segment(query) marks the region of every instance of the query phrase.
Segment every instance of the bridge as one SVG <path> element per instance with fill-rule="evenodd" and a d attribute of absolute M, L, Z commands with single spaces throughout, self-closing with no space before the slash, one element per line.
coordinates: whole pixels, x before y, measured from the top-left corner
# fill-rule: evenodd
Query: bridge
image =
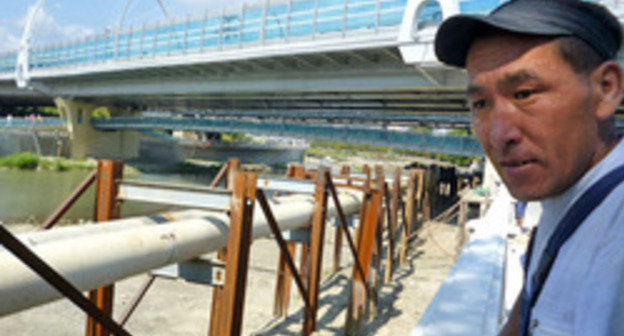
<path fill-rule="evenodd" d="M 74 151 L 75 156 L 88 155 L 94 141 L 104 141 L 128 147 L 118 155 L 125 158 L 137 153 L 135 129 L 145 129 L 136 120 L 122 127 L 120 122 L 110 121 L 106 129 L 118 125 L 122 131 L 114 133 L 108 132 L 95 135 L 90 123 L 91 112 L 98 106 L 108 106 L 114 117 L 136 117 L 140 111 L 153 110 L 183 111 L 188 110 L 216 110 L 234 116 L 246 110 L 270 116 L 291 114 L 295 111 L 317 114 L 327 121 L 355 120 L 347 116 L 367 112 L 374 115 L 413 114 L 442 115 L 467 113 L 463 92 L 465 77 L 462 71 L 441 65 L 433 55 L 432 44 L 437 25 L 445 18 L 454 14 L 487 12 L 502 0 L 290 0 L 286 1 L 267 1 L 262 5 L 243 5 L 239 11 L 211 14 L 163 23 L 113 31 L 83 39 L 49 45 L 35 46 L 0 55 L 0 96 L 5 106 L 52 104 L 52 97 L 67 124 L 74 143 L 82 143 Z M 323 117 L 332 114 L 345 114 L 345 119 Z M 611 5 L 620 16 L 623 12 L 618 5 Z M 172 118 L 166 128 L 180 124 Z M 471 145 L 465 148 L 466 155 L 473 155 Z M 414 150 L 425 149 L 414 144 Z M 315 132 L 310 128 L 303 135 Z M 397 138 L 406 134 L 396 133 Z"/>

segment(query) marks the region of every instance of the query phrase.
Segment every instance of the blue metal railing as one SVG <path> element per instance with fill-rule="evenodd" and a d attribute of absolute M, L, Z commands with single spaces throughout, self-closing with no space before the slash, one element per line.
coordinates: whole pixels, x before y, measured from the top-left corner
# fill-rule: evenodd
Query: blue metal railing
<path fill-rule="evenodd" d="M 269 118 L 282 119 L 297 119 L 301 120 L 305 119 L 326 120 L 348 120 L 360 122 L 375 122 L 422 124 L 460 124 L 469 126 L 472 120 L 471 115 L 467 113 L 459 114 L 452 114 L 442 113 L 438 114 L 430 113 L 420 113 L 416 114 L 379 112 L 371 113 L 352 112 L 348 111 L 334 112 L 329 112 L 314 110 L 293 112 L 286 109 L 282 110 L 204 110 L 172 111 L 149 111 L 144 113 L 144 117 L 172 117 L 176 115 L 208 117 L 243 118 L 254 118 L 265 119 Z"/>
<path fill-rule="evenodd" d="M 8 53 L 0 54 L 0 73 L 14 72 L 15 70 L 17 58 L 17 52 L 10 52 Z"/>
<path fill-rule="evenodd" d="M 52 127 L 61 127 L 65 125 L 65 123 L 62 119 L 53 117 L 49 118 L 34 118 L 36 119 L 28 118 L 10 118 L 6 118 L 0 119 L 0 128 L 29 128 Z"/>
<path fill-rule="evenodd" d="M 30 70 L 58 68 L 121 60 L 127 60 L 169 55 L 206 52 L 228 48 L 284 42 L 293 39 L 313 39 L 329 34 L 345 34 L 368 32 L 375 33 L 388 27 L 396 28 L 401 24 L 407 0 L 291 0 L 287 2 L 267 5 L 243 6 L 239 12 L 191 18 L 184 20 L 134 28 L 117 32 L 110 32 L 77 40 L 31 48 L 29 55 Z M 485 13 L 506 0 L 460 0 L 460 12 L 465 13 Z M 433 0 L 425 5 L 419 18 L 433 24 L 442 17 L 439 5 Z M 0 73 L 14 72 L 17 56 L 16 52 L 0 54 Z"/>
<path fill-rule="evenodd" d="M 237 46 L 264 44 L 298 38 L 315 38 L 320 35 L 332 33 L 346 34 L 355 31 L 377 31 L 385 27 L 397 26 L 402 22 L 403 13 L 407 0 L 300 0 L 263 7 L 243 7 L 239 13 L 230 13 L 217 16 L 207 16 L 151 26 L 145 26 L 119 32 L 114 32 L 69 42 L 33 48 L 29 54 L 30 69 L 54 68 L 87 64 L 123 59 L 133 59 L 163 55 L 194 53 Z M 10 72 L 15 70 L 16 53 L 0 55 L 0 72 Z"/>
<path fill-rule="evenodd" d="M 242 132 L 303 137 L 310 139 L 342 141 L 352 143 L 382 146 L 428 152 L 432 152 L 468 156 L 483 156 L 482 148 L 474 137 L 449 135 L 439 136 L 427 133 L 388 130 L 371 127 L 323 124 L 290 122 L 255 121 L 228 119 L 190 118 L 161 118 L 117 117 L 109 119 L 93 119 L 92 124 L 96 129 L 105 130 L 138 130 L 169 129 L 195 131 L 232 132 Z"/>

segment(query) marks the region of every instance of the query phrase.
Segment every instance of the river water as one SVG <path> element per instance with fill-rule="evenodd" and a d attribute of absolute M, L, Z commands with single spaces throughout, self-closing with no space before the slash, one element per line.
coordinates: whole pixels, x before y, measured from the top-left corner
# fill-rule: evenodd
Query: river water
<path fill-rule="evenodd" d="M 54 171 L 38 171 L 16 170 L 0 170 L 0 221 L 7 223 L 41 223 L 54 211 L 81 182 L 90 172 L 86 170 L 73 170 L 60 172 Z M 127 175 L 123 178 L 145 181 L 157 181 L 175 183 L 209 184 L 212 177 L 206 174 L 199 175 L 195 174 L 139 174 Z M 70 210 L 63 219 L 68 222 L 73 222 L 92 219 L 94 208 L 94 186 L 92 186 Z M 149 214 L 174 209 L 170 206 L 130 202 L 122 205 L 122 216 Z"/>

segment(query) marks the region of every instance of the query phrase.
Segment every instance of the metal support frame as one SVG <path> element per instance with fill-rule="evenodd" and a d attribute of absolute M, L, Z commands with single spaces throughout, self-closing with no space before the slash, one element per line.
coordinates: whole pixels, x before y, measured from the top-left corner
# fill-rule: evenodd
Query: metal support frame
<path fill-rule="evenodd" d="M 386 283 L 390 282 L 394 271 L 395 262 L 396 240 L 396 234 L 398 226 L 399 199 L 401 192 L 401 168 L 397 167 L 394 172 L 394 177 L 391 198 L 386 200 L 386 204 L 390 203 L 388 208 L 387 206 L 387 211 L 389 211 L 388 222 L 388 248 L 384 281 Z M 387 183 L 386 185 L 386 191 L 387 189 Z M 388 196 L 386 192 L 386 197 Z"/>
<path fill-rule="evenodd" d="M 157 276 L 166 276 L 171 275 L 163 271 L 158 270 L 153 273 L 150 273 L 148 278 L 144 282 L 135 296 L 129 304 L 127 309 L 121 314 L 120 323 L 122 326 L 126 324 L 146 294 L 153 284 Z M 235 167 L 231 171 L 237 171 L 239 163 L 236 159 L 232 159 L 224 164 L 213 180 L 210 188 L 215 188 L 230 170 L 230 166 Z M 201 275 L 207 271 L 209 272 L 212 270 L 205 270 L 206 264 L 211 264 L 204 261 L 201 266 L 196 266 L 194 262 L 189 262 L 188 265 L 183 265 L 184 268 L 191 267 L 198 267 L 202 270 Z M 224 249 L 218 253 L 218 260 L 215 264 L 223 265 L 225 258 Z M 206 281 L 210 281 L 214 283 L 220 283 L 219 279 L 213 276 L 211 279 L 195 279 L 199 282 L 205 283 Z M 176 189 L 169 186 L 161 185 L 154 185 L 150 186 L 148 184 L 144 187 L 155 187 L 154 189 L 165 187 L 171 189 Z M 174 265 L 179 268 L 173 271 L 180 273 L 180 265 Z M 229 203 L 229 194 L 226 198 Z M 140 186 L 140 183 L 134 183 Z M 129 184 L 126 180 L 125 184 Z"/>
<path fill-rule="evenodd" d="M 287 266 L 287 257 L 284 250 L 280 250 L 277 268 L 277 274 L 275 291 L 273 317 L 286 317 L 290 298 L 290 291 L 293 273 Z M 301 242 L 300 269 L 302 284 L 307 289 L 307 284 L 308 250 L 309 242 Z M 290 164 L 287 168 L 286 177 L 293 179 L 300 180 L 305 179 L 306 173 L 304 166 L 297 164 Z M 291 241 L 286 243 L 288 252 L 294 257 L 296 246 L 295 242 Z"/>
<path fill-rule="evenodd" d="M 336 225 L 334 239 L 334 247 L 332 272 L 337 273 L 340 269 L 340 265 L 342 254 L 343 236 L 343 232 L 340 225 Z M 342 178 L 346 178 L 347 181 L 349 181 L 350 171 L 350 167 L 345 165 L 345 166 L 341 167 L 340 176 Z M 338 217 L 336 220 L 340 220 Z"/>
<path fill-rule="evenodd" d="M 375 235 L 375 239 L 373 245 L 373 249 L 371 265 L 370 278 L 372 290 L 371 299 L 371 316 L 376 316 L 378 308 L 378 292 L 382 282 L 381 275 L 383 239 L 384 222 L 386 218 L 383 216 L 384 212 L 383 204 L 385 193 L 385 186 L 386 184 L 384 170 L 381 165 L 375 165 L 375 187 L 381 194 L 381 199 L 380 210 Z"/>
<path fill-rule="evenodd" d="M 149 278 L 143 283 L 140 289 L 130 303 L 125 311 L 121 314 L 120 321 L 120 326 L 124 326 L 130 318 L 146 294 L 153 284 L 156 279 L 155 275 L 150 274 Z"/>
<path fill-rule="evenodd" d="M 372 265 L 374 252 L 374 247 L 377 236 L 379 220 L 380 222 L 383 193 L 379 188 L 370 188 L 370 183 L 367 183 L 364 199 L 361 211 L 360 222 L 356 235 L 358 260 L 363 269 L 361 274 L 355 265 L 352 273 L 353 280 L 351 288 L 350 298 L 347 309 L 347 317 L 345 329 L 346 335 L 357 335 L 361 324 L 363 320 L 369 313 L 369 300 L 373 300 L 375 290 L 371 286 L 367 286 L 366 282 L 371 278 Z"/>
<path fill-rule="evenodd" d="M 339 220 L 340 220 L 340 225 L 347 239 L 348 245 L 354 259 L 354 266 L 357 272 L 363 280 L 366 278 L 363 266 L 362 266 L 358 257 L 358 253 L 355 244 L 351 235 L 349 231 L 349 226 L 343 210 L 339 200 L 335 185 L 330 177 L 328 177 L 328 187 L 335 205 Z M 363 282 L 367 295 L 370 295 L 370 289 L 366 281 Z"/>
<path fill-rule="evenodd" d="M 322 260 L 327 210 L 328 188 L 327 189 L 328 178 L 327 169 L 320 169 L 319 172 L 316 186 L 314 207 L 311 230 L 310 257 L 310 268 L 308 288 L 308 299 L 309 305 L 305 308 L 302 335 L 307 336 L 311 335 L 316 328 L 317 321 L 316 316 L 318 308 L 318 300 L 320 288 L 320 282 L 322 271 Z"/>
<path fill-rule="evenodd" d="M 404 209 L 403 229 L 401 237 L 401 247 L 399 261 L 400 259 L 400 265 L 405 265 L 409 248 L 409 237 L 411 237 L 417 218 L 417 210 L 418 210 L 416 197 L 419 181 L 420 171 L 415 169 L 409 170 L 409 177 L 405 202 Z"/>
<path fill-rule="evenodd" d="M 120 206 L 116 199 L 118 190 L 116 180 L 121 179 L 123 171 L 123 162 L 111 160 L 100 160 L 98 163 L 97 174 L 95 208 L 94 220 L 97 222 L 110 220 L 119 218 L 120 212 Z M 108 316 L 112 316 L 114 289 L 113 284 L 96 289 L 89 292 L 89 299 Z M 86 336 L 109 336 L 111 332 L 92 317 L 88 316 L 86 326 Z"/>
<path fill-rule="evenodd" d="M 225 282 L 220 303 L 222 316 L 220 316 L 219 327 L 219 332 L 211 335 L 218 335 L 237 336 L 241 334 L 245 293 L 248 267 L 249 254 L 252 238 L 252 220 L 256 193 L 257 173 L 239 172 L 234 174 L 234 179 L 232 203 L 225 269 Z"/>
<path fill-rule="evenodd" d="M 229 166 L 229 161 L 224 164 L 223 164 L 221 168 L 210 184 L 210 187 L 215 188 L 219 185 L 228 172 Z"/>
<path fill-rule="evenodd" d="M 67 199 L 48 217 L 40 227 L 41 230 L 47 230 L 53 227 L 60 219 L 75 203 L 84 193 L 95 181 L 97 176 L 97 171 L 91 171 L 79 186 L 75 188 Z"/>
<path fill-rule="evenodd" d="M 275 292 L 273 315 L 275 317 L 285 317 L 287 314 L 287 310 L 289 303 L 291 283 L 291 279 L 294 274 L 298 274 L 288 264 L 288 256 L 293 259 L 296 251 L 296 243 L 292 241 L 285 241 L 286 250 L 282 249 L 281 248 L 278 263 L 277 278 Z M 305 289 L 302 279 L 297 281 L 301 281 L 300 290 Z M 303 298 L 308 296 L 302 294 Z M 298 279 L 298 275 L 294 278 Z"/>
<path fill-rule="evenodd" d="M 332 266 L 332 273 L 334 274 L 340 271 L 341 265 L 343 238 L 343 234 L 339 217 L 333 218 L 335 228 L 334 239 L 333 259 Z"/>
<path fill-rule="evenodd" d="M 296 270 L 293 258 L 295 244 L 286 243 L 279 229 L 263 190 L 256 189 L 258 184 L 257 174 L 238 172 L 239 161 L 233 158 L 222 169 L 216 182 L 228 173 L 227 184 L 232 193 L 230 207 L 230 226 L 227 247 L 219 252 L 219 258 L 225 262 L 225 282 L 214 284 L 213 307 L 209 335 L 223 335 L 236 336 L 241 335 L 246 282 L 252 233 L 252 223 L 255 199 L 257 199 L 281 250 L 289 275 L 287 288 L 282 293 L 288 293 L 290 288 L 290 277 L 293 276 L 305 303 L 302 335 L 310 336 L 316 328 L 322 268 L 324 238 L 329 194 L 333 198 L 342 231 L 346 237 L 355 260 L 354 265 L 354 279 L 359 279 L 364 292 L 364 299 L 371 297 L 372 293 L 367 281 L 373 243 L 369 240 L 374 239 L 380 211 L 382 194 L 378 188 L 364 198 L 368 205 L 362 213 L 370 229 L 363 231 L 358 243 L 360 250 L 358 251 L 348 229 L 348 224 L 330 173 L 325 167 L 316 171 L 315 201 L 312 219 L 310 242 L 304 250 L 306 257 L 300 271 Z M 70 283 L 62 284 L 63 279 L 51 269 L 40 272 L 48 281 L 47 273 L 61 279 L 48 280 L 53 285 L 90 315 L 87 324 L 87 335 L 130 335 L 122 328 L 156 278 L 150 277 L 126 312 L 122 315 L 120 324 L 116 324 L 110 317 L 112 312 L 113 285 L 90 292 L 90 301 L 85 298 Z M 97 178 L 95 221 L 101 221 L 118 218 L 120 209 L 120 190 L 127 182 L 122 181 L 123 162 L 102 159 L 98 164 L 98 170 L 89 176 L 79 189 L 85 190 L 90 180 Z M 303 178 L 310 176 L 302 166 L 291 166 L 288 171 L 291 177 Z M 366 189 L 370 189 L 370 170 L 367 169 Z M 341 176 L 348 174 L 348 169 L 342 169 Z M 39 269 L 50 266 L 43 264 Z M 75 296 L 80 296 L 86 304 Z"/>
<path fill-rule="evenodd" d="M 290 245 L 285 240 L 280 230 L 263 190 L 258 189 L 256 192 L 256 199 L 261 207 L 274 236 L 282 254 L 283 254 L 283 262 L 288 267 L 287 269 L 290 274 L 294 275 L 295 282 L 304 302 L 305 307 L 309 307 L 310 305 L 308 298 L 308 293 L 299 274 L 296 269 L 293 259 L 294 253 L 294 245 Z M 290 288 L 290 282 L 288 282 L 288 288 Z M 280 301 L 276 301 L 277 304 Z"/>
<path fill-rule="evenodd" d="M 434 181 L 433 180 L 433 170 L 429 166 L 423 173 L 423 179 L 422 202 L 422 213 L 423 219 L 422 217 L 423 222 L 429 221 L 432 217 L 433 192 L 432 190 Z"/>
<path fill-rule="evenodd" d="M 221 335 L 222 330 L 219 321 L 222 321 L 223 309 L 223 305 L 218 304 L 224 300 L 224 288 L 220 286 L 215 286 L 213 290 L 212 308 L 210 312 L 210 322 L 208 330 L 208 335 Z M 226 184 L 226 188 L 231 190 L 234 186 L 235 180 L 235 174 L 240 170 L 240 160 L 236 159 L 229 159 L 225 165 L 226 169 L 225 172 L 227 172 Z M 217 252 L 217 260 L 224 263 L 227 261 L 227 246 Z"/>
<path fill-rule="evenodd" d="M 354 268 L 362 279 L 366 278 L 364 268 L 361 263 L 352 238 L 349 232 L 349 227 L 332 180 L 331 175 L 327 169 L 321 169 L 317 180 L 315 196 L 315 207 L 313 213 L 310 254 L 310 271 L 308 279 L 308 285 L 304 284 L 304 272 L 297 272 L 293 259 L 294 246 L 287 243 L 279 229 L 263 191 L 259 189 L 256 193 L 257 199 L 265 215 L 282 254 L 280 258 L 280 268 L 282 263 L 287 266 L 288 274 L 294 276 L 295 282 L 304 302 L 304 317 L 302 335 L 307 336 L 311 335 L 316 328 L 316 318 L 318 307 L 318 300 L 322 268 L 322 257 L 328 198 L 330 194 L 334 202 L 340 223 L 340 227 L 344 232 L 355 261 Z M 276 309 L 284 309 L 284 296 L 280 296 L 285 284 L 283 275 L 278 277 L 278 282 L 275 305 Z M 303 166 L 289 168 L 289 176 L 304 175 Z M 363 284 L 367 297 L 370 292 L 368 285 L 365 281 Z"/>

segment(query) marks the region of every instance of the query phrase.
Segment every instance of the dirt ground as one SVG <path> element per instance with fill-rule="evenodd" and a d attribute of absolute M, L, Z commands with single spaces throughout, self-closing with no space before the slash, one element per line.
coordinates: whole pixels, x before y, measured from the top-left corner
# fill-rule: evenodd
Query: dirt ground
<path fill-rule="evenodd" d="M 425 227 L 419 239 L 413 240 L 407 265 L 397 269 L 391 282 L 383 284 L 379 292 L 379 308 L 377 317 L 365 323 L 359 335 L 409 335 L 452 266 L 457 240 L 456 226 L 436 223 Z M 189 283 L 184 281 L 157 278 L 141 304 L 126 325 L 128 331 L 134 335 L 162 336 L 167 335 L 207 335 L 212 289 L 208 286 Z M 243 335 L 300 335 L 303 305 L 293 284 L 288 318 L 275 320 L 272 315 L 278 247 L 274 241 L 268 238 L 255 241 L 252 246 L 247 288 L 243 330 Z M 81 311 L 66 300 L 62 300 L 0 318 L 0 335 L 23 336 L 64 336 L 83 335 L 85 316 Z M 327 227 L 327 244 L 324 250 L 324 269 L 318 317 L 318 329 L 321 335 L 342 335 L 345 322 L 345 308 L 348 300 L 352 258 L 346 244 L 343 250 L 342 270 L 336 274 L 330 275 L 333 246 L 334 227 Z M 148 279 L 148 275 L 140 275 L 116 283 L 114 316 L 119 317 L 125 310 L 143 283 Z M 13 227 L 13 230 L 23 231 L 23 227 Z"/>

